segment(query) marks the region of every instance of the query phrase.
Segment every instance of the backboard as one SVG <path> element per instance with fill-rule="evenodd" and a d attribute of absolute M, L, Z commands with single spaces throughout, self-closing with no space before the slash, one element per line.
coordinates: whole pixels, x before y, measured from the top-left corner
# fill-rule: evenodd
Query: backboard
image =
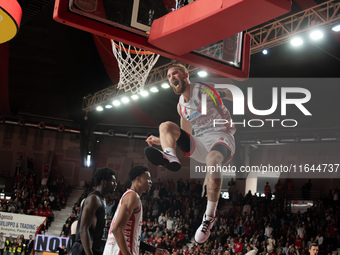
<path fill-rule="evenodd" d="M 185 1 L 177 0 L 165 0 L 159 1 L 147 0 L 55 0 L 54 19 L 59 22 L 85 31 L 154 52 L 168 58 L 185 63 L 231 78 L 246 79 L 249 73 L 250 47 L 250 37 L 245 33 L 241 32 L 243 28 L 252 27 L 263 21 L 287 12 L 287 5 L 276 4 L 277 1 L 290 2 L 289 0 L 257 0 L 264 3 L 272 1 L 275 11 L 269 10 L 270 15 L 263 15 L 263 11 L 258 12 L 255 19 L 250 19 L 246 24 L 231 20 L 234 24 L 228 28 L 228 32 L 223 31 L 224 24 L 229 22 L 224 18 L 232 13 L 245 7 L 244 2 L 255 2 L 251 0 L 220 0 L 216 2 L 234 3 L 229 9 L 228 5 L 221 15 L 219 6 L 212 5 L 210 0 Z M 168 19 L 176 20 L 183 15 L 189 16 L 190 12 L 196 14 L 189 20 L 185 20 L 175 27 L 166 26 Z M 214 27 L 209 24 L 224 23 Z M 163 35 L 163 27 L 166 34 Z M 196 22 L 197 16 L 200 21 Z M 226 33 L 229 36 L 223 37 Z"/>

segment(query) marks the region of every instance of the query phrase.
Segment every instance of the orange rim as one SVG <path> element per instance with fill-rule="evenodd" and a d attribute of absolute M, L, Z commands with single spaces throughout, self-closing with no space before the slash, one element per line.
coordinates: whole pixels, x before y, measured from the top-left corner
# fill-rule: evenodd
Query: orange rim
<path fill-rule="evenodd" d="M 153 52 L 149 51 L 141 50 L 139 51 L 128 49 L 124 47 L 117 45 L 111 38 L 111 44 L 112 44 L 118 49 L 122 51 L 125 50 L 123 51 L 128 52 L 132 54 L 145 55 L 155 54 Z"/>

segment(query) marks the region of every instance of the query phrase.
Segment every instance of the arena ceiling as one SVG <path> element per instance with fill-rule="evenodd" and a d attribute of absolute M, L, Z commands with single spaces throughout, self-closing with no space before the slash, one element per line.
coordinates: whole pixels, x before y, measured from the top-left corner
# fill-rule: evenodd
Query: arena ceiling
<path fill-rule="evenodd" d="M 60 123 L 77 128 L 84 126 L 91 126 L 95 130 L 103 131 L 114 128 L 124 130 L 155 130 L 159 123 L 169 120 L 179 122 L 176 107 L 178 98 L 171 90 L 163 91 L 144 100 L 121 109 L 103 112 L 89 112 L 85 121 L 85 114 L 82 110 L 82 98 L 88 95 L 112 85 L 112 78 L 118 80 L 118 73 L 107 74 L 91 34 L 56 22 L 52 17 L 54 1 L 44 0 L 22 0 L 18 1 L 23 9 L 23 18 L 19 33 L 9 44 L 9 84 L 8 82 L 10 112 L 0 108 L 0 115 L 6 118 L 23 119 L 27 122 L 37 122 L 42 121 L 56 125 Z M 277 81 L 281 78 L 311 78 L 315 80 L 319 78 L 340 78 L 340 33 L 332 33 L 328 32 L 323 43 L 318 45 L 307 43 L 299 50 L 293 50 L 286 44 L 272 48 L 267 56 L 260 53 L 251 55 L 250 78 L 273 78 Z M 340 124 L 339 116 L 340 107 L 338 98 L 340 93 L 340 87 L 334 80 L 329 84 L 321 84 L 317 82 L 310 82 L 309 88 L 312 93 L 312 100 L 307 104 L 313 113 L 313 119 L 302 120 L 298 130 L 323 129 L 339 130 Z M 308 8 L 314 4 L 319 4 L 325 1 L 317 0 L 294 0 L 292 8 L 292 13 Z M 267 87 L 263 86 L 256 93 L 257 100 L 263 103 L 271 99 Z M 165 63 L 170 60 L 162 59 L 159 64 Z M 241 132 L 250 130 L 240 128 Z"/>

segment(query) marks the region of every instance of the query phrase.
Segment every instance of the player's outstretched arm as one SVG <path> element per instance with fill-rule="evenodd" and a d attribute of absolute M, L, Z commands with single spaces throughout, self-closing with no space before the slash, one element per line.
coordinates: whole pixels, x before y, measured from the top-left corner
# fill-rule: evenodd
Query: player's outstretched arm
<path fill-rule="evenodd" d="M 148 144 L 150 146 L 154 145 L 153 144 L 157 145 L 161 145 L 160 138 L 159 138 L 155 136 L 152 135 L 150 136 L 145 140 Z"/>

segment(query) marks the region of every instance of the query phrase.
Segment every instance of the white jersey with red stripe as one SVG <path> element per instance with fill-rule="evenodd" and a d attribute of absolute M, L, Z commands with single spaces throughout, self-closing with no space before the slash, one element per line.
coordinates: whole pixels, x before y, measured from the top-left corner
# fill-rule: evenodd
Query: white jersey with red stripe
<path fill-rule="evenodd" d="M 235 151 L 235 143 L 233 134 L 235 133 L 236 129 L 234 125 L 231 125 L 231 117 L 228 110 L 217 96 L 211 84 L 191 84 L 191 99 L 186 103 L 183 95 L 180 96 L 178 106 L 179 104 L 179 112 L 182 118 L 183 118 L 190 122 L 193 135 L 190 134 L 191 145 L 190 152 L 182 152 L 184 156 L 188 156 L 199 162 L 204 163 L 207 155 L 215 146 L 222 145 L 228 148 L 231 152 L 231 156 L 224 160 L 223 164 L 227 163 L 233 156 Z M 202 103 L 201 96 L 204 92 L 206 95 L 206 114 L 202 114 Z M 223 119 L 228 124 L 218 125 L 214 126 L 214 119 Z M 215 98 L 216 104 L 210 95 L 211 95 Z"/>
<path fill-rule="evenodd" d="M 142 217 L 143 214 L 141 202 L 139 201 L 140 205 L 140 209 L 132 214 L 129 220 L 123 230 L 123 231 L 127 245 L 132 255 L 139 255 L 140 237 L 141 235 Z M 108 236 L 104 250 L 103 255 L 122 255 L 121 251 L 112 232 L 112 229 L 114 225 L 119 212 L 120 211 L 122 202 L 126 194 L 133 192 L 139 197 L 139 196 L 134 190 L 128 189 L 123 195 L 120 200 L 117 208 L 113 218 L 111 224 Z"/>
<path fill-rule="evenodd" d="M 191 90 L 191 97 L 189 101 L 185 103 L 185 99 L 183 95 L 180 96 L 179 101 L 179 105 L 181 117 L 189 121 L 194 132 L 194 137 L 199 137 L 216 132 L 224 132 L 233 135 L 236 130 L 235 125 L 231 125 L 231 118 L 230 113 L 223 103 L 211 89 L 213 89 L 211 84 L 198 83 L 194 84 L 190 84 Z M 202 104 L 201 95 L 207 93 L 206 114 L 202 114 Z M 227 124 L 220 125 L 213 125 L 213 119 L 221 119 L 226 120 Z M 206 91 L 207 91 L 214 97 L 215 101 L 212 98 Z"/>

